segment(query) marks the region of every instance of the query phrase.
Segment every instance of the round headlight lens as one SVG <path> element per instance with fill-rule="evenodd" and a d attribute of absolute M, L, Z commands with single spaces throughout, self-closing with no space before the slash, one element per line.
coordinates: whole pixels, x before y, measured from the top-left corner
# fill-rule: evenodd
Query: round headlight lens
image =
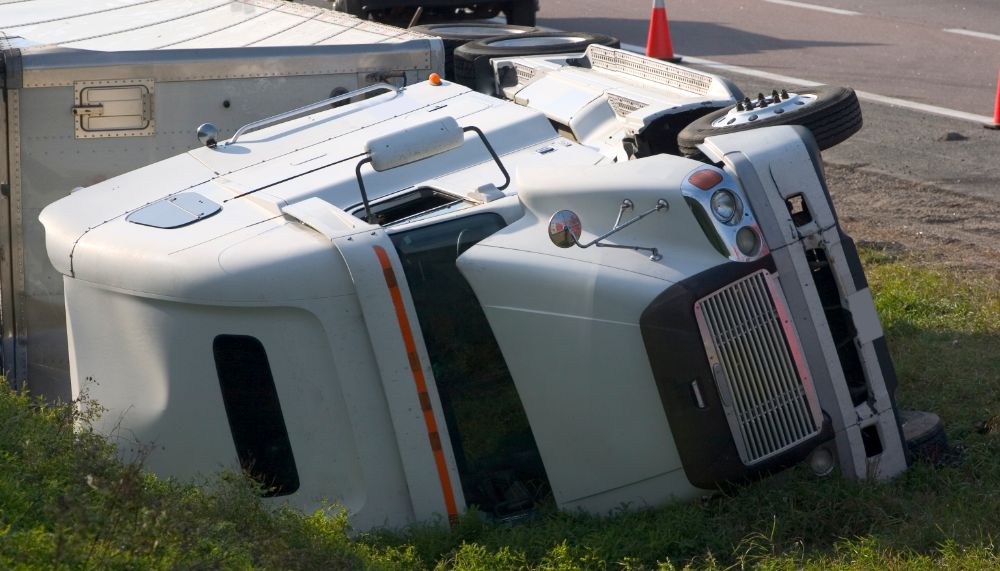
<path fill-rule="evenodd" d="M 736 244 L 741 253 L 749 257 L 754 256 L 759 253 L 761 244 L 759 236 L 755 230 L 749 226 L 745 226 L 738 231 L 736 237 Z"/>
<path fill-rule="evenodd" d="M 716 218 L 727 224 L 733 224 L 739 217 L 742 206 L 740 199 L 729 190 L 723 189 L 713 194 L 711 201 L 711 209 Z"/>

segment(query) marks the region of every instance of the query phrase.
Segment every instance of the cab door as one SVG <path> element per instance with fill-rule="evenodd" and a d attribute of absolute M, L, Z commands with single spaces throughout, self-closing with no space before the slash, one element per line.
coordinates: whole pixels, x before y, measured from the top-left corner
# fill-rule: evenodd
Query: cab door
<path fill-rule="evenodd" d="M 551 493 L 545 469 L 522 403 L 503 356 L 477 297 L 457 268 L 456 261 L 467 249 L 507 225 L 501 215 L 491 212 L 481 212 L 390 234 L 390 238 L 398 254 L 414 306 L 432 370 L 436 391 L 440 400 L 466 503 L 499 520 L 514 518 L 526 513 L 547 500 Z"/>

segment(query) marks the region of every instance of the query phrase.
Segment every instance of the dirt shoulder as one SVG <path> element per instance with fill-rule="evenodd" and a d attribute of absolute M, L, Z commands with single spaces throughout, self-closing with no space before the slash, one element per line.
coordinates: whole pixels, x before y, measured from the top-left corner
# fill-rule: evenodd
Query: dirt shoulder
<path fill-rule="evenodd" d="M 875 171 L 868 167 L 827 163 L 826 168 L 828 184 L 843 227 L 859 244 L 873 246 L 892 252 L 907 253 L 917 259 L 961 271 L 988 272 L 1000 278 L 1000 202 L 983 198 L 975 198 L 928 183 L 915 182 Z"/>

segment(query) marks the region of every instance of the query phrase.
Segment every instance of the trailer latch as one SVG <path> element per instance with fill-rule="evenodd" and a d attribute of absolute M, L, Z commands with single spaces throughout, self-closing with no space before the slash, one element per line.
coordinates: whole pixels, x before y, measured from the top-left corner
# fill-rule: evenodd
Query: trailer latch
<path fill-rule="evenodd" d="M 86 104 L 76 105 L 72 107 L 72 112 L 75 117 L 87 116 L 101 116 L 104 112 L 104 105 L 100 102 L 95 104 Z"/>

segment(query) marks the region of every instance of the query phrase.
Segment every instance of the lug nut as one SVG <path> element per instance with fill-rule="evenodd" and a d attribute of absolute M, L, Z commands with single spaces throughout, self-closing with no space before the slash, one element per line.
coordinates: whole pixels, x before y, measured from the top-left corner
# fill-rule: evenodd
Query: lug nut
<path fill-rule="evenodd" d="M 759 93 L 757 99 L 757 104 L 758 108 L 766 108 L 767 106 L 767 102 L 763 94 L 764 93 Z"/>
<path fill-rule="evenodd" d="M 746 111 L 747 110 L 751 110 L 754 108 L 753 103 L 749 97 L 745 97 L 743 101 L 744 106 Z"/>
<path fill-rule="evenodd" d="M 741 112 L 745 110 L 744 106 L 742 101 L 741 101 L 737 103 L 736 108 L 737 111 L 741 111 Z"/>
<path fill-rule="evenodd" d="M 788 90 L 782 89 L 780 94 L 782 99 L 787 99 L 790 97 L 787 91 Z"/>
<path fill-rule="evenodd" d="M 773 90 L 771 96 L 772 103 L 776 103 L 780 101 L 780 97 L 779 94 L 777 90 Z"/>

